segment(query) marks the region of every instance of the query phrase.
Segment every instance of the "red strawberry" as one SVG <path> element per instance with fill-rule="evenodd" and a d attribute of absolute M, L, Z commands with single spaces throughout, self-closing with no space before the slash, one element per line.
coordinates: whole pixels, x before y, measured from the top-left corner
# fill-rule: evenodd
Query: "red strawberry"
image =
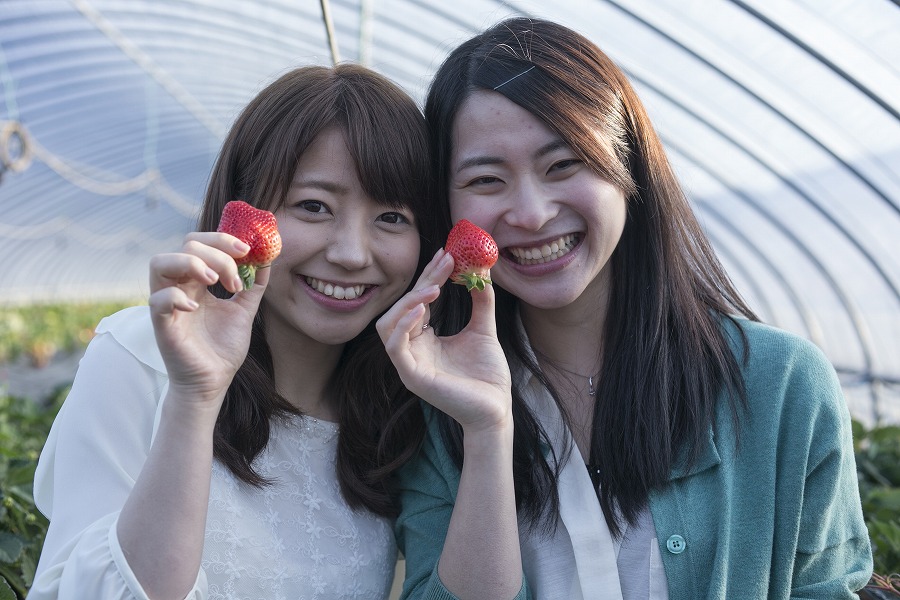
<path fill-rule="evenodd" d="M 462 219 L 451 229 L 444 249 L 453 256 L 455 263 L 454 270 L 450 277 L 452 282 L 466 286 L 469 291 L 473 289 L 483 290 L 486 283 L 491 283 L 489 269 L 498 261 L 498 248 L 492 237 L 485 231 L 467 220 Z"/>
<path fill-rule="evenodd" d="M 244 289 L 250 289 L 255 281 L 255 272 L 257 268 L 269 265 L 281 252 L 282 242 L 277 226 L 276 218 L 273 213 L 256 208 L 243 201 L 230 201 L 225 205 L 217 231 L 231 234 L 251 246 L 250 251 L 244 256 L 236 260 L 240 276 L 244 284 Z"/>

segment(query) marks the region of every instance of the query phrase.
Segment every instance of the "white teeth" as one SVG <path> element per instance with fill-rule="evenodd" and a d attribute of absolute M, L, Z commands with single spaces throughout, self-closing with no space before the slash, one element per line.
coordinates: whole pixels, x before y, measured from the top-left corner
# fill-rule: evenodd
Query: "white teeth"
<path fill-rule="evenodd" d="M 545 244 L 540 247 L 524 248 L 509 248 L 510 254 L 516 258 L 520 264 L 539 264 L 555 260 L 568 253 L 577 244 L 578 238 L 574 233 L 561 237 L 551 243 Z"/>
<path fill-rule="evenodd" d="M 325 282 L 311 277 L 306 277 L 306 282 L 313 288 L 323 294 L 337 299 L 348 300 L 352 300 L 362 295 L 365 290 L 368 286 L 361 284 L 353 285 L 355 286 L 344 287 Z"/>

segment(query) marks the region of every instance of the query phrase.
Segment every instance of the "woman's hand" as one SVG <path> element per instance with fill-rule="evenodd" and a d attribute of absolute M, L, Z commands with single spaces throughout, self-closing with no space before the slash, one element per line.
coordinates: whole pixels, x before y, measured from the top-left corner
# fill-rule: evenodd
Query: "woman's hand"
<path fill-rule="evenodd" d="M 245 359 L 249 345 L 252 324 L 268 281 L 269 269 L 261 269 L 251 290 L 243 291 L 235 260 L 248 252 L 249 246 L 229 234 L 213 232 L 194 232 L 186 236 L 181 252 L 153 256 L 150 262 L 150 308 L 157 342 L 168 371 L 170 391 L 193 402 L 212 405 L 216 412 L 234 375 Z M 216 298 L 206 288 L 218 281 L 235 296 L 227 300 Z"/>
<path fill-rule="evenodd" d="M 472 291 L 473 308 L 471 320 L 463 330 L 454 336 L 438 337 L 430 327 L 426 327 L 430 315 L 428 305 L 439 297 L 441 285 L 449 278 L 454 263 L 451 255 L 440 249 L 425 269 L 414 287 L 377 321 L 377 330 L 402 380 L 408 389 L 459 422 L 467 433 L 511 425 L 511 378 L 508 364 L 497 338 L 494 311 L 494 290 L 489 284 L 484 291 Z"/>

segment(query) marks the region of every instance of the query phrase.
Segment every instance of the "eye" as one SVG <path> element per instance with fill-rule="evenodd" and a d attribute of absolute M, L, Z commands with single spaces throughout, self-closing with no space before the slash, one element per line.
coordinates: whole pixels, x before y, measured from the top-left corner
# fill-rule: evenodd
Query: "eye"
<path fill-rule="evenodd" d="M 376 220 L 390 224 L 409 224 L 410 220 L 407 216 L 399 212 L 387 212 L 380 215 Z"/>
<path fill-rule="evenodd" d="M 582 162 L 579 159 L 571 158 L 558 161 L 550 167 L 550 171 L 562 171 L 570 168 Z"/>
<path fill-rule="evenodd" d="M 473 179 L 466 185 L 471 186 L 485 186 L 493 184 L 502 181 L 498 178 L 493 176 L 484 176 Z"/>
<path fill-rule="evenodd" d="M 314 200 L 303 200 L 305 201 L 298 202 L 296 206 L 308 212 L 320 214 L 328 212 L 328 208 L 323 202 Z"/>

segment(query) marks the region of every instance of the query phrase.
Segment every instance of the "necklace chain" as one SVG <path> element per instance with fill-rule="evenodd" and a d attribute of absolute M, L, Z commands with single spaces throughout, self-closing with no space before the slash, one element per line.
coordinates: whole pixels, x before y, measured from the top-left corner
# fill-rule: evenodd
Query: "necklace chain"
<path fill-rule="evenodd" d="M 546 363 L 552 367 L 580 378 L 587 379 L 588 381 L 588 394 L 591 398 L 596 396 L 596 389 L 594 383 L 595 378 L 599 377 L 599 374 L 586 376 L 563 367 L 557 364 L 550 362 Z"/>
<path fill-rule="evenodd" d="M 577 377 L 583 379 L 587 379 L 588 385 L 588 395 L 591 397 L 596 397 L 597 390 L 595 386 L 595 379 L 599 378 L 599 371 L 595 374 L 586 376 L 566 368 L 551 360 L 540 352 L 536 351 L 537 356 L 543 359 L 542 363 L 550 367 Z"/>

